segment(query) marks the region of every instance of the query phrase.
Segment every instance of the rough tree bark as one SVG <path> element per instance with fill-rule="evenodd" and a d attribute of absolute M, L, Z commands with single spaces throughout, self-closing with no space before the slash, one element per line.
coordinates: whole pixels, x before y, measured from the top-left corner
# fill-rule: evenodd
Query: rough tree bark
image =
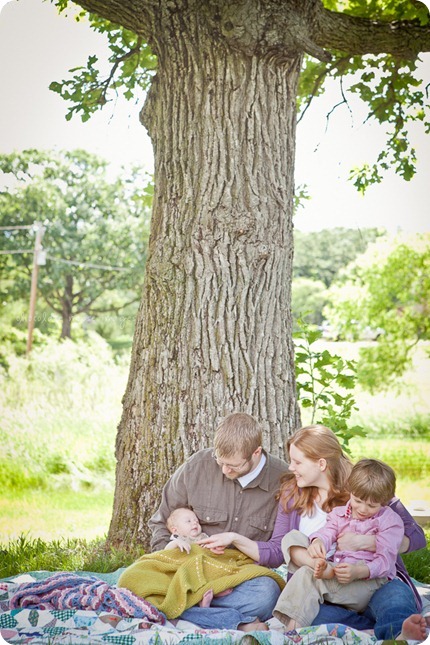
<path fill-rule="evenodd" d="M 290 295 L 293 249 L 292 213 L 294 181 L 296 94 L 303 51 L 326 61 L 329 57 L 324 48 L 332 46 L 354 53 L 378 49 L 399 46 L 403 41 L 386 25 L 327 12 L 318 0 L 223 0 L 202 2 L 194 0 L 77 0 L 81 6 L 146 37 L 158 59 L 158 70 L 141 116 L 155 147 L 155 195 L 143 298 L 137 320 L 129 379 L 117 439 L 117 479 L 113 514 L 109 535 L 110 543 L 148 542 L 147 520 L 158 504 L 161 488 L 172 471 L 191 453 L 210 444 L 216 424 L 225 414 L 239 409 L 255 415 L 264 425 L 266 449 L 283 456 L 284 439 L 295 430 L 299 422 L 295 391 Z"/>

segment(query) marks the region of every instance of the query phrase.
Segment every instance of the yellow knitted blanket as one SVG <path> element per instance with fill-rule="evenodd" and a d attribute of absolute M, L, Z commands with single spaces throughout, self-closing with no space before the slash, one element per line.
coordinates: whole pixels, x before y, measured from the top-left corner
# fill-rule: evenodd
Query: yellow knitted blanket
<path fill-rule="evenodd" d="M 126 569 L 119 578 L 118 586 L 127 588 L 138 596 L 143 597 L 164 613 L 168 619 L 177 618 L 183 611 L 199 603 L 206 591 L 212 589 L 215 594 L 255 577 L 268 576 L 276 580 L 282 590 L 285 585 L 284 579 L 271 569 L 254 564 L 253 560 L 235 549 L 226 549 L 223 555 L 215 555 L 209 550 L 193 544 L 189 555 L 177 549 L 159 551 L 144 555 Z"/>

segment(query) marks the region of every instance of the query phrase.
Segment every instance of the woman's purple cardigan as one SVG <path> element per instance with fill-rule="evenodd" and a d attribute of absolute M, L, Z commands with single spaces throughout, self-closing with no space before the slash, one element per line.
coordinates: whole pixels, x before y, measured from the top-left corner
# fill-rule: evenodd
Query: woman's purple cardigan
<path fill-rule="evenodd" d="M 257 564 L 273 568 L 280 566 L 284 562 L 284 558 L 281 547 L 282 538 L 289 532 L 294 529 L 299 529 L 300 515 L 296 510 L 286 513 L 283 509 L 281 503 L 279 503 L 277 516 L 272 536 L 268 542 L 257 542 L 259 550 L 259 554 L 260 558 Z M 423 530 L 416 522 L 398 498 L 394 497 L 388 505 L 400 516 L 404 523 L 405 529 L 405 535 L 409 538 L 410 542 L 408 552 L 420 549 L 426 547 L 426 538 Z M 422 601 L 408 573 L 400 555 L 398 555 L 396 561 L 397 577 L 406 583 L 412 590 L 416 599 L 417 608 L 420 613 L 422 610 Z"/>

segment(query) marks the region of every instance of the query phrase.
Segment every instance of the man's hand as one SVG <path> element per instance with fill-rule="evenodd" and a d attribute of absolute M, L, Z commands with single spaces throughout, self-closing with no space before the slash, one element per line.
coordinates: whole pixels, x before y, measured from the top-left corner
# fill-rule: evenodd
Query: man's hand
<path fill-rule="evenodd" d="M 325 560 L 326 554 L 326 550 L 323 541 L 319 538 L 315 538 L 311 543 L 307 549 L 309 555 L 313 558 L 324 558 Z"/>
<path fill-rule="evenodd" d="M 340 563 L 334 567 L 334 571 L 337 579 L 341 584 L 347 584 L 355 580 L 368 578 L 370 572 L 367 566 L 368 565 L 360 564 Z"/>

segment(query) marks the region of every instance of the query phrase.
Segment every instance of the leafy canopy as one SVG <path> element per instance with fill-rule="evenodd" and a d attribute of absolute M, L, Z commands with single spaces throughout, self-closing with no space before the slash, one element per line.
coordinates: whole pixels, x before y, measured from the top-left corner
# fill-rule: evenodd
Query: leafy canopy
<path fill-rule="evenodd" d="M 43 247 L 47 254 L 46 264 L 39 269 L 38 291 L 49 307 L 60 315 L 72 317 L 81 313 L 93 315 L 101 311 L 114 311 L 124 306 L 128 300 L 138 300 L 142 281 L 149 225 L 148 195 L 146 189 L 149 180 L 138 167 L 122 177 L 110 180 L 106 162 L 87 152 L 80 150 L 59 153 L 26 150 L 21 153 L 0 155 L 0 169 L 8 186 L 0 192 L 0 225 L 8 230 L 1 231 L 1 249 L 11 254 L 0 254 L 1 294 L 3 303 L 13 302 L 20 298 L 28 298 L 33 261 L 34 238 L 36 226 L 29 230 L 12 227 L 38 223 L 44 227 Z M 103 296 L 103 307 L 98 305 Z M 13 251 L 28 251 L 12 254 Z"/>
<path fill-rule="evenodd" d="M 350 177 L 357 189 L 363 194 L 371 184 L 381 182 L 386 171 L 392 169 L 406 180 L 410 180 L 416 172 L 416 153 L 410 141 L 410 126 L 417 122 L 422 124 L 427 135 L 430 130 L 428 90 L 420 76 L 418 64 L 421 60 L 401 60 L 391 55 L 377 55 L 356 56 L 343 52 L 332 52 L 333 58 L 330 63 L 323 63 L 307 58 L 301 75 L 299 97 L 299 104 L 303 114 L 314 97 L 324 94 L 324 82 L 329 78 L 338 79 L 340 86 L 342 100 L 332 109 L 337 109 L 341 105 L 348 106 L 348 94 L 356 95 L 368 106 L 365 121 L 375 120 L 386 128 L 387 143 L 373 162 L 351 170 Z M 417 21 L 422 25 L 428 25 L 430 18 L 429 13 L 424 3 L 399 0 L 322 0 L 325 8 L 358 17 L 388 22 Z"/>
<path fill-rule="evenodd" d="M 130 31 L 101 18 L 95 14 L 90 14 L 82 10 L 76 15 L 76 20 L 88 19 L 91 28 L 96 32 L 106 36 L 111 54 L 108 60 L 111 67 L 108 75 L 104 77 L 101 71 L 98 58 L 94 54 L 88 57 L 86 67 L 81 66 L 68 70 L 73 74 L 72 78 L 58 82 L 54 81 L 50 85 L 50 89 L 72 104 L 66 115 L 66 119 L 70 120 L 74 115 L 80 115 L 83 122 L 87 121 L 96 111 L 121 94 L 128 100 L 140 100 L 143 94 L 149 87 L 156 65 L 156 58 L 151 52 L 149 45 L 138 36 Z M 68 6 L 68 0 L 60 0 L 55 3 L 61 13 Z"/>
<path fill-rule="evenodd" d="M 374 160 L 351 170 L 350 177 L 357 189 L 363 193 L 371 184 L 381 182 L 385 173 L 392 169 L 406 180 L 410 180 L 416 172 L 416 153 L 410 139 L 410 127 L 419 122 L 427 134 L 430 129 L 428 92 L 420 75 L 419 60 L 402 60 L 392 55 L 354 55 L 346 51 L 331 51 L 332 59 L 327 63 L 305 56 L 300 82 L 298 100 L 299 120 L 303 117 L 314 98 L 323 95 L 329 79 L 338 81 L 341 99 L 331 112 L 343 106 L 350 110 L 350 99 L 356 95 L 368 108 L 364 121 L 376 121 L 386 128 L 387 142 Z M 103 76 L 97 56 L 89 56 L 86 67 L 78 67 L 70 70 L 72 77 L 66 80 L 52 82 L 50 88 L 71 104 L 66 116 L 68 120 L 77 113 L 86 122 L 91 115 L 121 93 L 128 100 L 142 102 L 156 68 L 156 58 L 142 38 L 130 31 L 92 14 L 81 11 L 76 20 L 87 18 L 95 31 L 106 36 L 111 53 L 109 57 L 110 72 Z M 423 3 L 398 0 L 324 0 L 323 5 L 330 11 L 341 12 L 357 17 L 389 22 L 413 21 L 425 26 L 429 21 L 429 13 Z M 69 5 L 68 0 L 52 0 L 61 12 Z"/>

